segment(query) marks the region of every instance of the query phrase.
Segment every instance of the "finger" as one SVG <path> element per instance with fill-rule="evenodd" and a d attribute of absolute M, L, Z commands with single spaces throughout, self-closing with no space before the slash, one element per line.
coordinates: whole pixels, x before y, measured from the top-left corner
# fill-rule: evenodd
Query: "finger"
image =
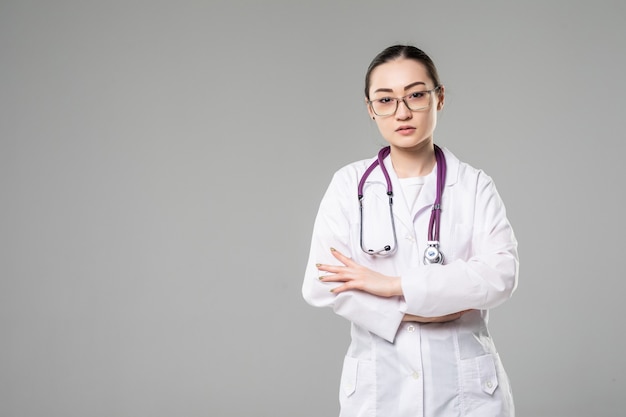
<path fill-rule="evenodd" d="M 317 264 L 316 266 L 319 271 L 329 272 L 334 273 L 338 273 L 342 271 L 345 267 L 346 266 L 331 265 L 321 264 Z"/>
<path fill-rule="evenodd" d="M 443 316 L 435 317 L 432 318 L 431 322 L 441 323 L 455 320 L 461 317 L 461 313 L 454 313 Z"/>
<path fill-rule="evenodd" d="M 344 255 L 340 252 L 334 248 L 331 247 L 330 249 L 333 256 L 345 265 L 349 266 L 354 264 L 354 261 L 350 258 Z"/>
<path fill-rule="evenodd" d="M 323 275 L 319 277 L 319 280 L 323 282 L 346 282 L 350 279 L 340 274 L 332 274 L 330 275 Z"/>
<path fill-rule="evenodd" d="M 455 320 L 461 317 L 461 313 L 454 313 L 444 317 L 446 318 L 442 321 L 446 322 Z"/>
<path fill-rule="evenodd" d="M 331 289 L 330 292 L 334 294 L 338 294 L 353 289 L 349 282 Z"/>

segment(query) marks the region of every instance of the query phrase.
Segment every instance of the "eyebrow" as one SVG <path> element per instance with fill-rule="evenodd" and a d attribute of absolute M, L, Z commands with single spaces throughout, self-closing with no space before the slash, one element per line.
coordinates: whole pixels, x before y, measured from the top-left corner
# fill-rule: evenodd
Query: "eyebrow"
<path fill-rule="evenodd" d="M 423 82 L 419 81 L 410 84 L 404 87 L 405 92 L 406 91 L 409 89 L 418 85 L 427 85 Z M 393 92 L 393 90 L 388 88 L 381 88 L 376 90 L 372 93 L 383 92 Z"/>

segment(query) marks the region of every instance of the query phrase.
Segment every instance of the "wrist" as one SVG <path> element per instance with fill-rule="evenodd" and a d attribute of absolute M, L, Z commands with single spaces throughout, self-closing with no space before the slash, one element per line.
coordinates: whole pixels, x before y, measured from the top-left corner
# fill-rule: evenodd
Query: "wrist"
<path fill-rule="evenodd" d="M 401 283 L 401 278 L 399 277 L 391 277 L 391 283 L 392 281 L 391 288 L 391 296 L 404 296 Z"/>

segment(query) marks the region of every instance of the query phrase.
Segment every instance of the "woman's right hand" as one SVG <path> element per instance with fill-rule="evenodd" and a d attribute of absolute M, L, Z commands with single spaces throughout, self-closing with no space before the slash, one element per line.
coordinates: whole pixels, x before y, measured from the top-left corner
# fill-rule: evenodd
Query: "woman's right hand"
<path fill-rule="evenodd" d="M 456 320 L 463 315 L 473 310 L 464 310 L 464 311 L 453 313 L 447 315 L 435 317 L 426 317 L 408 314 L 405 314 L 402 321 L 406 321 L 424 323 L 440 323 L 452 321 Z"/>

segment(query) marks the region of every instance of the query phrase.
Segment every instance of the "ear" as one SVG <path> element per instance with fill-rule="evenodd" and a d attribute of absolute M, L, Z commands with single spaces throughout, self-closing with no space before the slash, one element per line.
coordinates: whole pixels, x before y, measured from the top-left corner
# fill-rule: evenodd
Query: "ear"
<path fill-rule="evenodd" d="M 438 111 L 442 110 L 444 106 L 445 96 L 445 86 L 443 85 L 441 85 L 438 92 L 437 97 L 437 111 Z"/>

